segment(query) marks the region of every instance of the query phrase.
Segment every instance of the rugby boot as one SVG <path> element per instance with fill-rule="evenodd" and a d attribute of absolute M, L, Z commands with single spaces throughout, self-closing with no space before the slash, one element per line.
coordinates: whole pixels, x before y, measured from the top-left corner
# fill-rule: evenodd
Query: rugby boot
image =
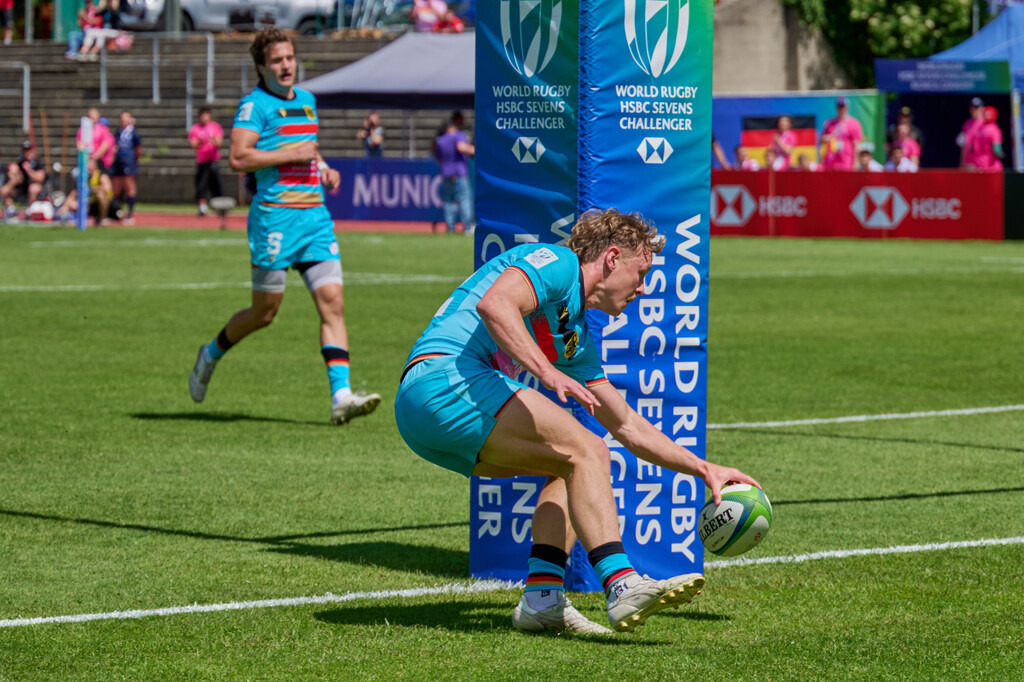
<path fill-rule="evenodd" d="M 380 402 L 381 398 L 379 394 L 375 393 L 365 394 L 361 392 L 347 395 L 333 404 L 330 423 L 338 425 L 344 424 L 357 417 L 368 415 L 374 411 Z"/>
<path fill-rule="evenodd" d="M 198 403 L 203 402 L 209 383 L 216 365 L 215 361 L 209 360 L 206 351 L 207 346 L 204 345 L 200 347 L 196 362 L 189 379 L 189 386 L 190 394 L 193 400 Z"/>
<path fill-rule="evenodd" d="M 598 634 L 614 634 L 611 630 L 586 618 L 573 607 L 569 599 L 561 595 L 557 603 L 546 609 L 538 610 L 532 609 L 528 604 L 525 594 L 513 612 L 512 621 L 514 627 L 520 631 L 531 632 L 545 632 L 543 631 Z"/>
<path fill-rule="evenodd" d="M 626 580 L 627 584 L 614 600 L 609 602 L 607 611 L 610 623 L 615 630 L 622 632 L 631 632 L 637 627 L 644 624 L 648 617 L 666 608 L 675 607 L 690 602 L 701 590 L 706 580 L 701 574 L 689 574 L 662 580 L 654 580 L 645 575 L 632 577 Z"/>

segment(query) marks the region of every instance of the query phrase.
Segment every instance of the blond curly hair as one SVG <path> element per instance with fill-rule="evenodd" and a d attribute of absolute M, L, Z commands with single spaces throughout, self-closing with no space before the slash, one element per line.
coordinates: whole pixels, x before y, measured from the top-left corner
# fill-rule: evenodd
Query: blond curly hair
<path fill-rule="evenodd" d="M 665 243 L 664 237 L 658 234 L 656 227 L 645 219 L 638 213 L 622 213 L 614 208 L 604 210 L 592 209 L 585 212 L 573 227 L 566 246 L 576 253 L 582 263 L 597 261 L 609 246 L 617 246 L 627 251 L 638 254 L 647 251 L 653 254 L 661 251 Z"/>

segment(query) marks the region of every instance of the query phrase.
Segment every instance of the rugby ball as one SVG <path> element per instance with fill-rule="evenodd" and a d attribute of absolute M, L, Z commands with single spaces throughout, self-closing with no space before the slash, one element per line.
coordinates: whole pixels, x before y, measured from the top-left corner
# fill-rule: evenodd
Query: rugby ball
<path fill-rule="evenodd" d="M 772 508 L 767 498 L 759 488 L 745 484 L 735 484 L 722 488 L 722 502 L 717 506 L 713 500 L 704 505 L 698 518 L 698 528 L 699 536 L 707 551 L 718 556 L 727 557 L 737 556 L 746 552 L 757 544 L 767 535 L 772 519 Z"/>

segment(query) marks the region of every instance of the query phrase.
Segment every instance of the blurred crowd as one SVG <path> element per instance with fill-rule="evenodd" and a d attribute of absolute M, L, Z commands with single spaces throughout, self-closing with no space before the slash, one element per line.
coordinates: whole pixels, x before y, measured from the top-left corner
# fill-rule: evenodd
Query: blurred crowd
<path fill-rule="evenodd" d="M 921 157 L 925 142 L 923 134 L 915 124 L 911 107 L 902 106 L 885 134 L 884 162 L 877 159 L 873 144 L 866 143 L 861 123 L 849 113 L 849 102 L 844 96 L 836 99 L 836 116 L 825 122 L 815 144 L 809 148 L 799 146 L 790 115 L 778 116 L 775 130 L 767 147 L 758 149 L 758 158 L 753 158 L 752 150 L 737 144 L 731 162 L 717 141 L 713 140 L 713 152 L 722 168 L 739 170 L 810 171 L 852 170 L 872 172 L 884 171 L 917 172 L 921 166 Z M 998 109 L 986 105 L 980 97 L 970 100 L 968 117 L 955 141 L 960 149 L 960 168 L 964 170 L 1001 171 L 1004 166 L 1003 134 L 998 125 Z"/>

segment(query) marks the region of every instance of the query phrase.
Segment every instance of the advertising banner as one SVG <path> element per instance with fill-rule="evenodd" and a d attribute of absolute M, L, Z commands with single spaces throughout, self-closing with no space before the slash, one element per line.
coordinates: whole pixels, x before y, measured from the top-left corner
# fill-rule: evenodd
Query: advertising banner
<path fill-rule="evenodd" d="M 608 377 L 633 407 L 676 442 L 704 456 L 707 305 L 709 155 L 711 108 L 712 1 L 596 0 L 578 8 L 569 2 L 504 0 L 479 10 L 477 59 L 477 264 L 522 241 L 563 241 L 579 213 L 592 208 L 641 212 L 667 237 L 667 247 L 656 256 L 645 286 L 648 292 L 616 319 L 590 310 L 588 316 Z M 612 454 L 612 484 L 624 545 L 638 571 L 660 578 L 703 569 L 703 552 L 694 524 L 705 493 L 702 481 L 638 461 L 579 408 L 575 416 L 606 439 Z M 508 480 L 476 479 L 472 483 L 470 566 L 473 576 L 524 579 L 531 539 L 529 524 L 543 479 L 522 477 Z M 581 545 L 570 554 L 565 586 L 571 590 L 601 590 Z M 559 44 L 546 62 L 552 43 Z"/>
<path fill-rule="evenodd" d="M 642 295 L 619 317 L 593 312 L 590 322 L 598 341 L 607 376 L 635 410 L 680 445 L 703 457 L 705 450 L 708 256 L 709 246 L 708 196 L 710 177 L 712 42 L 712 0 L 606 0 L 581 6 L 580 109 L 585 114 L 580 123 L 579 208 L 610 208 L 641 212 L 668 239 L 663 251 L 656 255 Z M 705 499 L 703 481 L 640 461 L 614 441 L 607 440 L 613 454 L 612 477 L 623 542 L 638 571 L 657 577 L 703 571 L 703 548 L 696 534 L 696 516 Z"/>
<path fill-rule="evenodd" d="M 1008 61 L 974 61 L 875 59 L 876 88 L 888 92 L 917 92 L 938 93 L 945 92 L 967 94 L 1008 93 L 1013 85 Z"/>
<path fill-rule="evenodd" d="M 578 0 L 499 0 L 478 6 L 476 60 L 475 144 L 477 149 L 475 267 L 519 244 L 534 242 L 563 243 L 576 219 Z M 544 478 L 486 479 L 473 477 L 471 484 L 470 574 L 474 576 L 516 580 L 525 579 L 530 548 L 532 515 Z M 571 590 L 580 590 L 571 566 L 566 575 L 566 587 Z M 525 375 L 518 377 L 534 387 L 538 383 Z"/>
<path fill-rule="evenodd" d="M 953 171 L 923 171 L 916 173 L 823 172 L 713 171 L 710 216 L 713 235 L 946 239 L 971 239 L 1002 240 L 1004 236 L 1003 174 Z"/>
<path fill-rule="evenodd" d="M 735 163 L 735 147 L 741 144 L 747 148 L 748 156 L 757 160 L 763 167 L 765 151 L 774 135 L 778 116 L 790 115 L 797 141 L 789 162 L 797 166 L 800 154 L 806 154 L 811 162 L 823 161 L 819 141 L 826 120 L 836 116 L 836 100 L 841 94 L 849 103 L 849 114 L 861 124 L 865 138 L 861 146 L 873 150 L 876 158 L 884 162 L 885 113 L 882 95 L 877 91 L 862 90 L 807 94 L 786 94 L 755 96 L 741 96 L 721 95 L 715 97 L 712 127 L 716 138 L 730 163 Z"/>
<path fill-rule="evenodd" d="M 443 221 L 440 189 L 442 181 L 436 161 L 430 159 L 392 160 L 376 159 L 331 158 L 324 160 L 341 174 L 341 184 L 338 189 L 325 195 L 325 204 L 334 220 L 431 221 Z"/>

